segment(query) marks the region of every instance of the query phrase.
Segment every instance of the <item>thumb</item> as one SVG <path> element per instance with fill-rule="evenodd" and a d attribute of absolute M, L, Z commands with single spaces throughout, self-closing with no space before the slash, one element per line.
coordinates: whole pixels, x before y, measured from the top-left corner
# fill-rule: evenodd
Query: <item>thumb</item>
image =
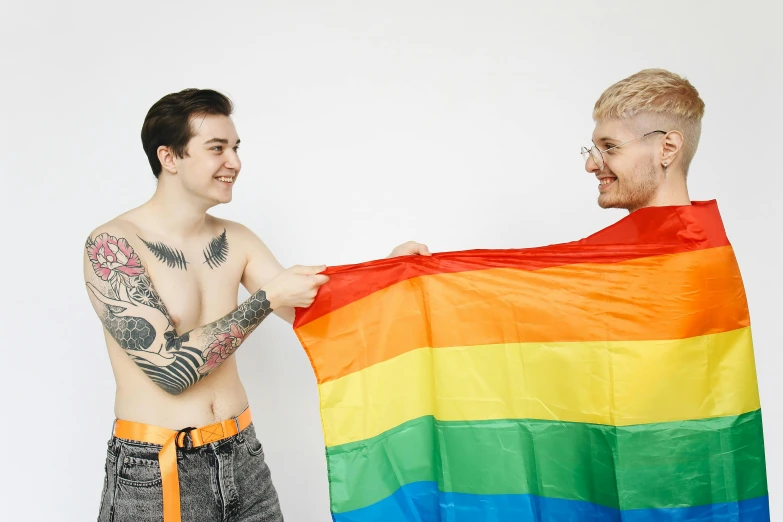
<path fill-rule="evenodd" d="M 319 265 L 317 266 L 303 266 L 299 268 L 298 273 L 306 275 L 311 275 L 318 274 L 327 269 L 326 265 Z"/>

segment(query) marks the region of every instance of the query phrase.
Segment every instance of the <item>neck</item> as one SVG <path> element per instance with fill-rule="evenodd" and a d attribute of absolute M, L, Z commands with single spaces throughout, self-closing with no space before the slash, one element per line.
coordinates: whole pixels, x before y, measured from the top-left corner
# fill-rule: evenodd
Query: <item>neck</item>
<path fill-rule="evenodd" d="M 691 202 L 685 179 L 685 173 L 674 171 L 670 168 L 664 180 L 659 187 L 652 199 L 645 205 L 639 208 L 667 206 L 679 206 L 690 205 Z M 639 209 L 632 209 L 628 212 L 631 212 Z"/>
<path fill-rule="evenodd" d="M 183 238 L 197 233 L 204 229 L 207 215 L 207 210 L 212 206 L 188 192 L 178 183 L 162 176 L 158 183 L 157 189 L 151 199 L 143 205 L 150 216 L 160 225 L 164 225 L 167 235 L 178 238 Z"/>

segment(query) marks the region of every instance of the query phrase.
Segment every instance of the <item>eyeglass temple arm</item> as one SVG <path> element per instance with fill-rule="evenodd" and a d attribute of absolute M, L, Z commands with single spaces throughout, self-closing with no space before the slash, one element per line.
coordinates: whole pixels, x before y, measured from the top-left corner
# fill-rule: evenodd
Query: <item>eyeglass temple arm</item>
<path fill-rule="evenodd" d="M 659 133 L 668 134 L 668 131 L 658 130 L 654 130 L 656 131 L 651 131 L 643 135 L 623 143 L 614 146 L 602 151 L 595 145 L 589 149 L 583 146 L 581 148 L 580 154 L 584 154 L 586 153 L 590 154 L 593 148 L 595 148 L 601 152 L 605 152 L 612 149 L 617 148 L 655 133 Z"/>

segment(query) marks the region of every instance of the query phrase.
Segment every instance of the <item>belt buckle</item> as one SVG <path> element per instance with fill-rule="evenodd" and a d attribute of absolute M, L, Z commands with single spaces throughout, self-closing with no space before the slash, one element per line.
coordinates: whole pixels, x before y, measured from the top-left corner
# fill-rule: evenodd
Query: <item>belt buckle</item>
<path fill-rule="evenodd" d="M 191 431 L 197 429 L 194 427 L 188 427 L 177 431 L 174 437 L 174 443 L 177 448 L 181 449 L 185 449 L 184 443 L 185 441 L 185 437 L 189 435 Z"/>
<path fill-rule="evenodd" d="M 200 435 L 203 443 L 205 444 L 213 442 L 218 441 L 224 438 L 224 429 L 222 424 L 223 423 L 219 422 L 199 429 Z"/>

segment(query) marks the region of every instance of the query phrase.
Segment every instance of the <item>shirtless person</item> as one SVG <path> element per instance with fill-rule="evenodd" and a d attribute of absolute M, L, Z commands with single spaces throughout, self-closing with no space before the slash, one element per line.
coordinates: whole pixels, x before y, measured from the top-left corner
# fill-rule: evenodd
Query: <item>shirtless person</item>
<path fill-rule="evenodd" d="M 230 201 L 241 165 L 238 155 L 239 138 L 231 118 L 232 103 L 216 91 L 189 89 L 163 97 L 149 110 L 141 131 L 142 142 L 158 185 L 151 200 L 95 229 L 85 243 L 84 274 L 89 297 L 102 323 L 116 383 L 115 422 L 108 450 L 99 521 L 283 521 L 275 489 L 251 421 L 247 396 L 239 377 L 234 353 L 242 342 L 271 312 L 293 323 L 295 307 L 309 307 L 327 276 L 319 274 L 325 267 L 295 266 L 285 271 L 262 241 L 244 226 L 206 214 L 208 208 Z M 425 246 L 411 242 L 396 247 L 390 256 L 429 253 Z M 237 308 L 238 287 L 240 282 L 252 295 Z"/>

